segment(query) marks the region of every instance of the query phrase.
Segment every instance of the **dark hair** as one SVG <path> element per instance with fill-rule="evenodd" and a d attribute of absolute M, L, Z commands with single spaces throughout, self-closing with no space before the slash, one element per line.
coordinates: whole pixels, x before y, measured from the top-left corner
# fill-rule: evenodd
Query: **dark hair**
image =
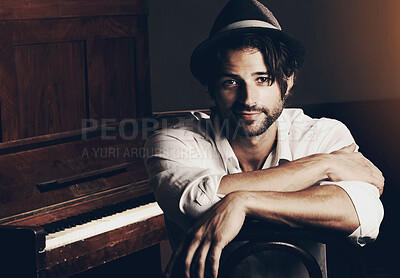
<path fill-rule="evenodd" d="M 277 82 L 280 89 L 282 98 L 284 98 L 287 88 L 287 79 L 294 74 L 294 78 L 295 80 L 298 70 L 298 66 L 294 55 L 291 49 L 283 42 L 272 36 L 268 36 L 252 33 L 244 33 L 246 34 L 233 35 L 217 43 L 215 47 L 210 50 L 207 60 L 203 62 L 203 64 L 197 75 L 200 82 L 210 88 L 219 72 L 224 58 L 228 50 L 241 50 L 249 48 L 258 50 L 262 53 L 267 70 L 273 82 Z"/>

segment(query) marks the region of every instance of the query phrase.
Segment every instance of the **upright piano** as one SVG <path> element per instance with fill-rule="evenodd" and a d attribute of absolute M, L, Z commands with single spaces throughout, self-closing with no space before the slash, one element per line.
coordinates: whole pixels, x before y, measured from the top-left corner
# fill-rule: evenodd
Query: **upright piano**
<path fill-rule="evenodd" d="M 143 144 L 153 127 L 154 121 L 146 119 L 151 113 L 147 17 L 149 4 L 144 0 L 61 0 L 0 0 L 0 236 L 0 277 L 69 277 L 155 246 L 166 238 L 162 212 L 156 203 L 152 191 L 147 185 L 147 175 L 143 162 Z M 149 268 L 155 268 L 159 258 L 147 262 Z M 153 256 L 159 256 L 158 250 Z"/>

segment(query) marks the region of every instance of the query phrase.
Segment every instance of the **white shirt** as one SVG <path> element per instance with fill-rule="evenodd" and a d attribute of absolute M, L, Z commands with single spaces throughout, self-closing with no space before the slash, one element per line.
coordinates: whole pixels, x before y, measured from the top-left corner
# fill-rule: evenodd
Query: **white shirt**
<path fill-rule="evenodd" d="M 224 175 L 241 172 L 238 160 L 224 134 L 221 134 L 218 119 L 211 118 L 204 114 L 195 112 L 192 118 L 178 124 L 171 128 L 160 130 L 148 139 L 146 143 L 146 165 L 150 178 L 149 183 L 153 187 L 158 203 L 165 213 L 171 244 L 174 249 L 182 234 L 179 230 L 187 230 L 196 218 L 200 217 L 204 212 L 224 196 L 217 194 L 220 181 Z M 305 115 L 301 109 L 284 109 L 277 121 L 278 125 L 277 147 L 269 154 L 262 168 L 265 169 L 276 166 L 282 163 L 318 153 L 330 153 L 355 142 L 346 126 L 339 121 L 325 118 L 319 119 L 313 119 Z M 321 182 L 320 184 L 334 184 L 345 190 L 353 202 L 361 225 L 348 237 L 353 241 L 361 245 L 373 240 L 377 237 L 380 224 L 383 218 L 383 207 L 379 198 L 379 191 L 375 186 L 359 181 L 343 181 L 339 182 Z"/>

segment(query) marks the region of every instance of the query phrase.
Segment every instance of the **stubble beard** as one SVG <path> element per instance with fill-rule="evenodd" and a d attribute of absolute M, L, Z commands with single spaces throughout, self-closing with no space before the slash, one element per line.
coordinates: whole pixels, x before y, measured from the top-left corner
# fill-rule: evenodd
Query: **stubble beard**
<path fill-rule="evenodd" d="M 251 137 L 258 136 L 264 134 L 273 123 L 278 119 L 281 114 L 283 110 L 283 104 L 270 111 L 264 108 L 244 107 L 240 110 L 235 110 L 235 106 L 228 110 L 230 111 L 225 111 L 224 115 L 221 115 L 221 119 L 228 120 L 231 131 L 228 133 L 232 136 L 239 135 L 243 137 Z M 238 119 L 233 111 L 262 112 L 265 116 L 263 120 L 259 121 L 248 120 Z"/>
<path fill-rule="evenodd" d="M 282 107 L 281 107 L 269 113 L 269 112 L 265 110 L 261 111 L 263 112 L 265 116 L 264 120 L 259 123 L 252 121 L 246 121 L 241 119 L 235 123 L 233 128 L 237 128 L 238 134 L 243 137 L 253 137 L 258 136 L 264 134 L 273 123 L 278 119 L 282 112 Z M 229 122 L 233 123 L 233 121 Z"/>

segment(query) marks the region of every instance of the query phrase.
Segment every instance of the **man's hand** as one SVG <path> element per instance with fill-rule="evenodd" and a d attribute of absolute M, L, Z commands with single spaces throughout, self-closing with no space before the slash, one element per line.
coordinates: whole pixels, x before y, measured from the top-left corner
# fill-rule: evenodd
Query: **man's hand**
<path fill-rule="evenodd" d="M 353 205 L 346 194 L 335 186 L 324 186 L 310 187 L 312 182 L 304 182 L 297 191 L 280 192 L 274 190 L 264 191 L 262 186 L 270 179 L 276 179 L 277 184 L 285 184 L 285 177 L 291 177 L 288 182 L 293 182 L 308 178 L 312 181 L 313 175 L 323 177 L 315 181 L 326 179 L 333 181 L 363 181 L 376 186 L 382 195 L 384 180 L 381 171 L 360 153 L 354 152 L 357 147 L 353 144 L 329 154 L 317 154 L 293 161 L 273 169 L 244 173 L 243 179 L 249 175 L 256 175 L 249 186 L 242 179 L 240 174 L 231 175 L 237 179 L 230 179 L 230 185 L 235 182 L 242 187 L 234 187 L 234 191 L 228 194 L 219 202 L 212 207 L 188 232 L 186 238 L 177 249 L 165 273 L 165 277 L 171 277 L 174 264 L 182 261 L 184 272 L 183 277 L 210 277 L 217 277 L 219 265 L 219 261 L 223 248 L 236 237 L 243 225 L 246 214 L 269 221 L 284 223 L 294 226 L 315 226 L 352 232 L 359 223 Z M 260 182 L 260 187 L 255 190 L 250 185 Z M 252 195 L 254 200 L 248 203 L 244 200 Z M 251 189 L 246 195 L 243 189 L 245 184 L 246 190 Z M 278 171 L 270 176 L 269 171 Z M 253 208 L 248 212 L 250 203 Z M 317 210 L 320 215 L 316 215 Z"/>
<path fill-rule="evenodd" d="M 220 259 L 223 248 L 235 238 L 242 228 L 246 216 L 250 216 L 267 222 L 283 224 L 299 228 L 303 227 L 322 228 L 350 234 L 360 225 L 353 203 L 344 190 L 334 185 L 321 185 L 294 192 L 250 191 L 239 191 L 231 193 L 215 205 L 190 228 L 185 239 L 177 249 L 166 270 L 165 277 L 177 278 L 183 277 L 187 278 L 192 277 L 217 277 Z"/>
<path fill-rule="evenodd" d="M 184 277 L 195 277 L 204 278 L 206 273 L 207 277 L 217 277 L 220 257 L 223 249 L 226 245 L 234 239 L 241 229 L 243 225 L 246 215 L 242 198 L 235 198 L 240 192 L 229 194 L 223 199 L 212 207 L 188 232 L 185 239 L 177 249 L 167 268 L 165 275 L 167 277 L 171 277 L 174 264 L 183 259 Z"/>
<path fill-rule="evenodd" d="M 329 156 L 329 164 L 328 177 L 330 181 L 363 181 L 371 184 L 377 187 L 382 196 L 384 185 L 384 178 L 381 171 L 371 162 L 360 153 L 358 152 L 354 152 L 356 148 L 356 144 L 352 144 L 339 150 L 331 153 Z"/>

